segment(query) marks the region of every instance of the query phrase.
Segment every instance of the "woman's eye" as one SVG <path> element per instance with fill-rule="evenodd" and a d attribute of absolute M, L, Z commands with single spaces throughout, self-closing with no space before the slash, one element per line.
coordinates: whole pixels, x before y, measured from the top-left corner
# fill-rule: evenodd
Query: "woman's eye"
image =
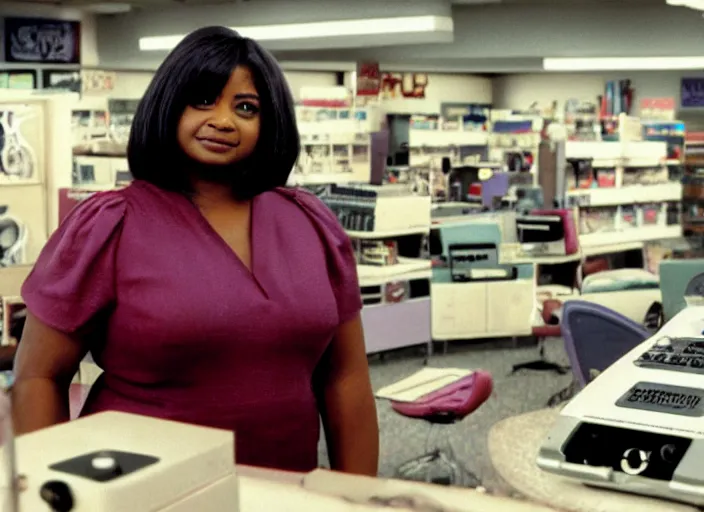
<path fill-rule="evenodd" d="M 249 116 L 253 116 L 259 113 L 259 108 L 256 104 L 249 102 L 245 102 L 237 104 L 236 109 L 237 111 Z"/>

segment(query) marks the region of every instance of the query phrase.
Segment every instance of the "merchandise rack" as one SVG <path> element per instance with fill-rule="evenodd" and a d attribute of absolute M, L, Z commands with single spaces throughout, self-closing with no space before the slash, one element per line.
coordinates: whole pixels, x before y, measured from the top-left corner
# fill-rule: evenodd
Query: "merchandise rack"
<path fill-rule="evenodd" d="M 566 205 L 577 208 L 580 225 L 580 246 L 593 248 L 621 243 L 644 242 L 682 237 L 680 216 L 683 186 L 680 181 L 671 179 L 668 166 L 676 165 L 668 160 L 667 142 L 643 140 L 643 127 L 638 119 L 622 115 L 619 118 L 619 133 L 616 141 L 570 141 L 566 143 L 566 157 L 572 159 L 590 159 L 592 171 L 597 176 L 601 171 L 611 176 L 612 182 L 605 186 L 597 186 L 598 178 L 583 185 L 576 183 L 577 188 L 566 191 Z M 587 216 L 605 226 L 587 232 Z"/>

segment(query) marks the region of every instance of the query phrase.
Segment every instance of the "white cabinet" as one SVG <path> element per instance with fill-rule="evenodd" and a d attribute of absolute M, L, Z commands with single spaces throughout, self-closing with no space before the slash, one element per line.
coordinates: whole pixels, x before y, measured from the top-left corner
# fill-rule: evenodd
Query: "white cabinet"
<path fill-rule="evenodd" d="M 440 283 L 431 285 L 432 307 L 432 327 L 433 339 L 443 340 L 450 339 L 463 339 L 483 336 L 487 331 L 487 283 L 482 281 L 477 283 Z"/>
<path fill-rule="evenodd" d="M 535 297 L 534 280 L 523 279 L 514 281 L 496 281 L 488 284 L 487 309 L 487 329 L 491 336 L 513 336 L 530 335 L 532 331 L 532 325 Z"/>
<path fill-rule="evenodd" d="M 459 283 L 436 283 L 431 285 L 432 307 L 432 334 L 434 340 L 443 340 L 519 336 L 530 335 L 532 328 L 532 316 L 534 308 L 535 292 L 533 280 L 514 280 Z"/>

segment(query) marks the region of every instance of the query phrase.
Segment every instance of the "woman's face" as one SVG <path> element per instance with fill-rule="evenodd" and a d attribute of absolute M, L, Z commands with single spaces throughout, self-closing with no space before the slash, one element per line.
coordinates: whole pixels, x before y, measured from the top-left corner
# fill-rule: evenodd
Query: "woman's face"
<path fill-rule="evenodd" d="M 201 164 L 216 166 L 224 166 L 243 161 L 255 151 L 260 131 L 260 102 L 251 72 L 248 68 L 239 66 L 233 72 L 229 80 L 217 98 L 207 98 L 197 99 L 198 104 L 186 107 L 179 123 L 177 138 L 180 146 L 187 156 Z"/>

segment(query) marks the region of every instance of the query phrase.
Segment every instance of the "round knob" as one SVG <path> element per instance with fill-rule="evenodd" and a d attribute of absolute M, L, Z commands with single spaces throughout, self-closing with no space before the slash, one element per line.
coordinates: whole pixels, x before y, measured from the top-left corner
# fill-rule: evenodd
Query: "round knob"
<path fill-rule="evenodd" d="M 51 511 L 56 512 L 71 512 L 74 508 L 74 500 L 71 489 L 65 482 L 59 481 L 48 481 L 41 486 L 40 491 L 40 496 L 43 501 L 49 505 Z"/>

